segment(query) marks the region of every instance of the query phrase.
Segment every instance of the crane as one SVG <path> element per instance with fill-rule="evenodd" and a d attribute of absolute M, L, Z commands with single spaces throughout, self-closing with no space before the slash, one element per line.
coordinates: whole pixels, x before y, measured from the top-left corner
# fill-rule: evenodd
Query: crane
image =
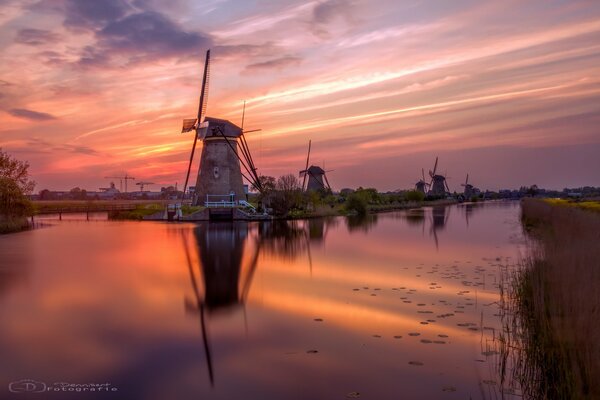
<path fill-rule="evenodd" d="M 137 182 L 136 185 L 139 185 L 142 193 L 143 191 L 144 193 L 144 186 L 149 185 L 154 185 L 154 183 L 153 182 L 141 181 L 139 182 Z"/>
<path fill-rule="evenodd" d="M 135 180 L 135 178 L 130 176 L 127 173 L 123 176 L 107 176 L 103 178 L 108 179 L 119 179 L 120 181 L 120 188 L 122 191 L 123 183 L 123 179 L 125 182 L 125 193 L 127 193 L 128 180 Z"/>

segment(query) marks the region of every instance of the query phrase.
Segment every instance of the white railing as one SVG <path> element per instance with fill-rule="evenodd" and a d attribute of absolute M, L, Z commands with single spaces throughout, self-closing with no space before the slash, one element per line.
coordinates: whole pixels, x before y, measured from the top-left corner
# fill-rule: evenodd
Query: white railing
<path fill-rule="evenodd" d="M 204 205 L 206 206 L 204 207 L 234 207 L 237 205 L 235 201 L 226 201 L 222 200 L 224 201 L 205 201 Z"/>
<path fill-rule="evenodd" d="M 239 204 L 242 206 L 246 207 L 250 209 L 254 212 L 256 212 L 256 208 L 251 204 L 244 200 L 239 200 Z"/>
<path fill-rule="evenodd" d="M 235 196 L 233 195 L 210 195 L 206 195 L 205 207 L 236 207 L 237 205 L 236 201 L 234 200 Z"/>

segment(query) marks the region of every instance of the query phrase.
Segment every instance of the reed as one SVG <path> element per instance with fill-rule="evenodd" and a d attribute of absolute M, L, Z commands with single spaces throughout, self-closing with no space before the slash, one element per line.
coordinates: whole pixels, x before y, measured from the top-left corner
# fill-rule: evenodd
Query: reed
<path fill-rule="evenodd" d="M 523 258 L 521 268 L 514 270 L 505 288 L 503 311 L 505 316 L 502 343 L 512 361 L 514 379 L 519 382 L 524 398 L 541 399 L 577 399 L 600 398 L 600 324 L 598 320 L 600 309 L 600 214 L 575 207 L 567 207 L 538 200 L 527 199 L 522 202 L 522 220 L 531 241 L 527 255 Z"/>

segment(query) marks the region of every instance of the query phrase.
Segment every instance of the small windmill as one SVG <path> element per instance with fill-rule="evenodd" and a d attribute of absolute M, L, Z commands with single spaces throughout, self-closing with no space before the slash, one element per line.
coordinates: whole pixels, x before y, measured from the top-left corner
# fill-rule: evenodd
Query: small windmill
<path fill-rule="evenodd" d="M 322 168 L 318 166 L 312 165 L 309 168 L 311 145 L 311 141 L 309 140 L 308 152 L 307 156 L 306 165 L 305 169 L 299 172 L 299 176 L 303 178 L 302 189 L 304 191 L 317 190 L 324 189 L 331 190 L 331 188 L 326 175 L 326 172 L 330 172 L 333 170 L 326 171 Z"/>
<path fill-rule="evenodd" d="M 468 183 L 469 178 L 469 174 L 467 172 L 465 183 L 460 185 L 464 187 L 463 197 L 464 195 L 465 199 L 471 199 L 474 193 L 474 186 Z"/>
<path fill-rule="evenodd" d="M 427 189 L 429 186 L 429 182 L 428 184 L 425 180 L 424 169 L 422 169 L 422 177 L 415 185 L 415 190 L 421 192 L 425 194 L 427 193 Z"/>
<path fill-rule="evenodd" d="M 430 189 L 429 194 L 435 196 L 445 196 L 447 192 L 451 192 L 447 184 L 446 177 L 445 175 L 437 174 L 438 158 L 437 156 L 435 162 L 433 171 L 429 170 L 429 174 L 431 178 Z"/>

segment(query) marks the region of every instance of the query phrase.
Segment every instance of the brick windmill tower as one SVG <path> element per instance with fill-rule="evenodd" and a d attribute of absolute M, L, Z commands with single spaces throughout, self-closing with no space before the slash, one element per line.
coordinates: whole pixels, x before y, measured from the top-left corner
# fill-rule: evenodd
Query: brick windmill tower
<path fill-rule="evenodd" d="M 197 118 L 184 120 L 182 132 L 196 131 L 184 187 L 186 189 L 197 141 L 201 140 L 203 144 L 199 169 L 192 201 L 192 205 L 232 207 L 238 205 L 240 200 L 246 200 L 243 181 L 243 177 L 256 189 L 261 190 L 259 179 L 244 135 L 242 118 L 242 128 L 227 120 L 209 117 L 205 117 L 208 94 L 208 82 L 210 66 L 210 49 L 206 54 L 206 58 Z M 243 166 L 245 173 L 241 172 Z"/>
<path fill-rule="evenodd" d="M 429 170 L 429 174 L 431 178 L 430 189 L 429 194 L 435 196 L 446 196 L 446 190 L 450 193 L 445 176 L 437 173 L 438 157 L 436 159 L 433 171 Z"/>

